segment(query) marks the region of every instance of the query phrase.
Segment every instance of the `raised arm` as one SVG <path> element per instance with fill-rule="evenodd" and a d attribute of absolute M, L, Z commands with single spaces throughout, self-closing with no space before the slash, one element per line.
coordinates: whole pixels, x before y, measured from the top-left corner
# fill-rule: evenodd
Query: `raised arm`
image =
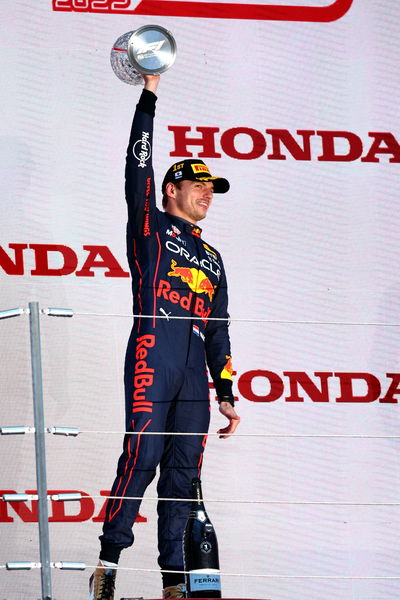
<path fill-rule="evenodd" d="M 127 152 L 125 176 L 125 192 L 128 209 L 128 219 L 132 234 L 136 237 L 152 235 L 154 222 L 155 200 L 154 179 L 152 161 L 153 137 L 153 123 L 157 98 L 156 93 L 159 81 L 159 76 L 144 76 L 145 85 L 135 111 Z"/>
<path fill-rule="evenodd" d="M 143 78 L 145 82 L 144 86 L 144 90 L 145 89 L 152 92 L 156 94 L 158 88 L 160 77 L 159 75 L 143 75 Z"/>

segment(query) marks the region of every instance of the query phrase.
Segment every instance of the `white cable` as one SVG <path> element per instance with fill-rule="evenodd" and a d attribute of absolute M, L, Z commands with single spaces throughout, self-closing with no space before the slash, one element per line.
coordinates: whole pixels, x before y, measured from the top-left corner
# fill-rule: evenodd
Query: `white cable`
<path fill-rule="evenodd" d="M 229 437 L 249 437 L 272 438 L 307 438 L 360 439 L 400 439 L 400 435 L 385 435 L 341 434 L 284 434 L 280 433 L 274 434 L 252 433 L 238 433 L 229 434 Z M 107 434 L 130 435 L 150 435 L 157 436 L 161 435 L 184 436 L 198 436 L 219 437 L 224 434 L 214 433 L 209 433 L 195 432 L 191 433 L 183 432 L 150 432 L 146 431 L 142 432 L 119 431 L 95 430 L 80 430 L 80 433 L 95 434 Z"/>
<path fill-rule="evenodd" d="M 302 320 L 269 319 L 255 318 L 234 318 L 230 317 L 226 318 L 207 317 L 206 321 L 224 321 L 233 322 L 256 323 L 285 324 L 323 325 L 367 326 L 388 327 L 400 327 L 400 323 L 365 322 L 358 322 L 352 321 L 348 322 L 340 321 L 324 321 Z M 193 315 L 189 316 L 155 315 L 131 314 L 111 313 L 77 312 L 73 315 L 80 316 L 111 317 L 133 318 L 183 320 L 204 320 L 204 317 L 198 317 Z"/>
<path fill-rule="evenodd" d="M 253 438 L 269 438 L 274 439 L 278 438 L 309 439 L 359 439 L 400 440 L 400 435 L 353 434 L 305 434 L 263 433 L 237 433 L 229 434 L 229 437 Z M 79 430 L 75 428 L 63 428 L 67 430 L 73 430 L 73 436 L 83 433 L 87 434 L 126 435 L 142 435 L 163 436 L 167 435 L 172 436 L 196 436 L 219 437 L 224 434 L 209 432 L 195 432 L 191 433 L 185 432 L 171 432 L 167 431 L 163 432 L 145 432 L 136 431 L 136 432 L 117 430 Z M 54 434 L 58 428 L 62 431 L 62 428 L 46 427 L 46 433 Z M 35 428 L 26 427 L 24 433 L 35 433 Z"/>
<path fill-rule="evenodd" d="M 220 571 L 220 576 L 255 578 L 267 578 L 290 579 L 329 579 L 352 580 L 400 580 L 400 576 L 348 576 L 326 575 L 293 575 L 271 574 L 239 573 L 226 572 Z M 118 566 L 114 570 L 154 573 L 173 573 L 180 574 L 191 573 L 187 571 L 183 571 L 152 569 L 141 568 L 123 567 Z M 99 565 L 86 565 L 86 567 L 96 569 Z"/>
<path fill-rule="evenodd" d="M 231 504 L 248 504 L 271 505 L 310 505 L 333 506 L 347 506 L 351 507 L 366 506 L 400 506 L 400 502 L 345 502 L 323 501 L 290 501 L 256 500 L 245 500 L 217 499 L 205 498 L 204 503 L 223 503 L 228 502 Z M 136 496 L 138 497 L 127 496 L 123 497 L 119 496 L 89 495 L 84 498 L 100 499 L 125 500 L 139 500 L 185 502 L 192 502 L 193 498 L 179 498 Z"/>
<path fill-rule="evenodd" d="M 273 439 L 278 438 L 291 438 L 295 439 L 299 438 L 312 439 L 377 439 L 400 440 L 400 435 L 353 434 L 295 434 L 273 433 L 237 433 L 229 434 L 229 437 L 242 437 L 269 438 Z M 58 428 L 62 434 L 62 429 L 73 432 L 69 435 L 76 437 L 77 434 L 85 433 L 86 434 L 127 435 L 143 435 L 162 436 L 166 435 L 173 436 L 196 436 L 219 437 L 224 434 L 209 432 L 168 432 L 170 431 L 160 432 L 136 431 L 136 432 L 117 430 L 79 430 L 76 428 L 64 428 L 46 427 L 45 432 L 51 434 L 58 433 Z M 31 427 L 25 427 L 24 433 L 35 433 L 35 428 Z"/>
<path fill-rule="evenodd" d="M 400 580 L 400 576 L 363 576 L 351 575 L 347 576 L 333 575 L 295 575 L 273 574 L 241 573 L 222 572 L 218 573 L 224 577 L 236 577 L 257 578 L 280 579 L 318 579 L 341 580 Z M 118 566 L 113 569 L 119 571 L 128 571 L 142 573 L 162 573 L 181 574 L 190 573 L 187 571 L 164 570 L 144 568 L 122 567 Z M 89 565 L 85 564 L 84 568 L 95 569 L 100 567 L 97 565 Z M 0 564 L 0 568 L 6 568 L 6 564 Z M 37 566 L 33 566 L 32 569 L 42 567 L 38 563 Z M 51 564 L 51 568 L 57 568 L 55 563 Z"/>

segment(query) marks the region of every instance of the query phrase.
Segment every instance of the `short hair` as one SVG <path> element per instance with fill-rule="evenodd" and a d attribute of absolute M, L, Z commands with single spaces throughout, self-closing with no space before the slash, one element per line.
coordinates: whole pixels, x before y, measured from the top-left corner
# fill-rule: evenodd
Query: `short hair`
<path fill-rule="evenodd" d="M 167 208 L 168 202 L 168 197 L 166 193 L 164 193 L 162 199 L 162 206 L 164 210 Z M 179 189 L 181 189 L 181 183 L 182 183 L 181 181 L 173 184 L 174 185 Z"/>

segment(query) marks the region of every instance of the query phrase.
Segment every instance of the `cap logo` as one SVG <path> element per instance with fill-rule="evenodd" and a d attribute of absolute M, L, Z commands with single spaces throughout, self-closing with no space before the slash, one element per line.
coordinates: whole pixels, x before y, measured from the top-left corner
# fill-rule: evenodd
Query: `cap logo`
<path fill-rule="evenodd" d="M 182 171 L 176 171 L 174 174 L 175 179 L 179 179 L 182 178 Z"/>
<path fill-rule="evenodd" d="M 210 174 L 208 167 L 206 165 L 199 163 L 194 163 L 196 164 L 191 164 L 192 169 L 195 174 L 200 173 L 205 173 Z"/>

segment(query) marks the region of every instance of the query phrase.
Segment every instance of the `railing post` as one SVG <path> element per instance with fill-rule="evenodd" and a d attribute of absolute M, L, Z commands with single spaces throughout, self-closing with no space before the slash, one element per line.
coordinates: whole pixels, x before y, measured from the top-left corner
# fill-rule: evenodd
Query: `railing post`
<path fill-rule="evenodd" d="M 45 437 L 44 411 L 43 404 L 43 388 L 41 354 L 40 323 L 39 306 L 38 302 L 29 302 L 30 328 L 31 355 L 33 398 L 35 437 L 36 474 L 38 497 L 39 535 L 41 570 L 42 600 L 52 600 L 49 532 L 48 519 L 47 481 L 46 468 Z"/>

